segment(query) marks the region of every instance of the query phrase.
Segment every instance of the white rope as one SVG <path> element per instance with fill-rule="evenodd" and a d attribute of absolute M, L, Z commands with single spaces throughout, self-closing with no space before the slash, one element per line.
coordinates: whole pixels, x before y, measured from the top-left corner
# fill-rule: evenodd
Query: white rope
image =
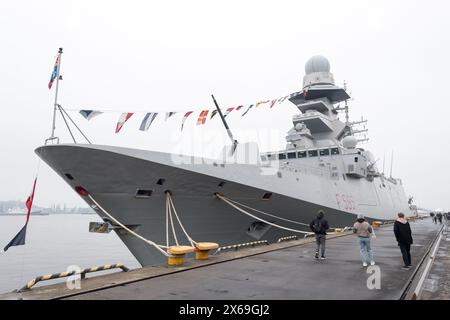
<path fill-rule="evenodd" d="M 165 227 L 166 231 L 166 246 L 169 247 L 169 231 L 168 227 L 169 221 L 168 222 L 169 210 L 169 204 L 167 200 L 166 203 L 166 229 Z"/>
<path fill-rule="evenodd" d="M 172 212 L 169 206 L 169 218 L 173 235 L 174 238 L 177 246 L 179 246 L 179 244 L 175 229 L 173 222 Z M 169 201 L 170 203 L 170 194 L 168 193 L 166 193 L 166 201 Z"/>
<path fill-rule="evenodd" d="M 244 210 L 237 206 L 221 195 L 217 193 L 216 192 L 216 196 L 223 201 L 239 211 L 253 218 L 265 223 L 281 229 L 298 233 L 307 234 L 312 234 L 312 232 L 307 232 L 290 228 L 285 227 L 272 223 L 261 218 L 257 217 L 250 213 Z"/>
<path fill-rule="evenodd" d="M 133 231 L 120 222 L 111 215 L 102 207 L 95 201 L 91 195 L 88 195 L 89 199 L 105 214 L 112 220 L 117 224 L 134 236 L 140 239 L 148 244 L 153 246 L 163 254 L 168 257 L 170 255 L 161 249 L 163 248 L 167 248 L 167 247 L 157 244 L 154 242 L 145 238 L 138 234 Z"/>
<path fill-rule="evenodd" d="M 303 223 L 296 221 L 284 218 L 271 214 L 264 212 L 254 208 L 248 206 L 244 204 L 238 202 L 234 200 L 227 198 L 229 201 L 246 208 L 257 212 L 268 216 L 282 220 L 296 224 L 297 224 L 309 227 L 309 224 Z"/>
<path fill-rule="evenodd" d="M 174 213 L 177 220 L 182 230 L 186 236 L 188 240 L 191 244 L 191 246 L 195 247 L 195 245 L 197 242 L 192 239 L 187 232 L 184 227 L 180 220 L 174 205 L 172 199 L 169 193 L 168 196 L 169 201 Z"/>

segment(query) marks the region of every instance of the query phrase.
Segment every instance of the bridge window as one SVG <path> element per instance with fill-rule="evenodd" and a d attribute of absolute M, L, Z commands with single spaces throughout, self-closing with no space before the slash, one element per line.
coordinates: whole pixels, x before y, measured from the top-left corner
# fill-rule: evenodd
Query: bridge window
<path fill-rule="evenodd" d="M 318 151 L 316 150 L 309 150 L 308 153 L 308 157 L 317 157 L 318 155 Z"/>
<path fill-rule="evenodd" d="M 261 160 L 264 161 L 266 161 L 267 157 L 266 159 L 266 156 L 261 156 Z"/>
<path fill-rule="evenodd" d="M 339 154 L 339 148 L 331 148 L 331 155 L 335 155 Z"/>
<path fill-rule="evenodd" d="M 306 151 L 301 151 L 297 153 L 297 157 L 300 158 L 305 158 L 307 155 Z"/>
<path fill-rule="evenodd" d="M 279 161 L 280 160 L 282 160 L 286 159 L 286 154 L 282 153 L 281 152 L 278 156 Z"/>
<path fill-rule="evenodd" d="M 295 152 L 291 152 L 287 154 L 288 159 L 295 159 L 296 157 L 296 153 Z"/>
<path fill-rule="evenodd" d="M 321 149 L 319 152 L 320 156 L 328 156 L 330 154 L 330 150 L 328 149 Z"/>

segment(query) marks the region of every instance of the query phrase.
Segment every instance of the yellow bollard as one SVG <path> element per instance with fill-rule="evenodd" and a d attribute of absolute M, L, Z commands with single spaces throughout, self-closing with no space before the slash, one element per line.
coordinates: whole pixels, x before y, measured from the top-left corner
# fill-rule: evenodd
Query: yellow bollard
<path fill-rule="evenodd" d="M 342 233 L 342 229 L 340 228 L 335 228 L 335 233 Z"/>
<path fill-rule="evenodd" d="M 187 253 L 194 252 L 195 248 L 190 246 L 173 246 L 169 247 L 168 252 L 170 256 L 168 258 L 168 265 L 171 266 L 179 266 L 183 264 L 184 262 L 184 255 Z"/>
<path fill-rule="evenodd" d="M 382 224 L 382 222 L 380 221 L 373 221 L 372 223 L 372 227 L 377 228 L 379 228 Z"/>
<path fill-rule="evenodd" d="M 195 251 L 196 253 L 196 259 L 199 260 L 207 260 L 209 257 L 209 250 L 216 249 L 220 246 L 216 243 L 206 242 L 199 242 L 197 244 L 196 242 L 196 247 Z"/>

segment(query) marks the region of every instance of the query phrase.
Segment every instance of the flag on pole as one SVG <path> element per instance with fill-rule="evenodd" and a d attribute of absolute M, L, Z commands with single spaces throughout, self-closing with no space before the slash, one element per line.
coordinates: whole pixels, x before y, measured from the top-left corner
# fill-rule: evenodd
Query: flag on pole
<path fill-rule="evenodd" d="M 183 130 L 184 124 L 186 120 L 189 116 L 190 115 L 194 112 L 193 111 L 189 111 L 187 112 L 186 112 L 182 120 L 181 131 Z"/>
<path fill-rule="evenodd" d="M 224 113 L 224 118 L 231 112 L 234 110 L 234 107 L 229 107 L 231 108 L 227 108 L 225 114 Z"/>
<path fill-rule="evenodd" d="M 156 117 L 158 113 L 152 112 L 151 113 L 147 113 L 142 121 L 142 122 L 140 126 L 139 130 L 143 131 L 147 131 L 149 128 L 151 124 Z"/>
<path fill-rule="evenodd" d="M 60 63 L 60 55 L 59 53 L 56 59 L 53 71 L 51 75 L 50 81 L 49 81 L 48 85 L 48 89 L 51 89 L 52 85 L 58 74 L 59 67 Z"/>
<path fill-rule="evenodd" d="M 27 226 L 28 224 L 31 211 L 34 197 L 36 184 L 37 180 L 37 176 L 34 181 L 32 191 L 26 201 L 27 213 L 25 225 L 22 228 L 10 242 L 4 247 L 3 251 L 6 252 L 10 247 L 15 246 L 24 245 L 25 243 Z"/>
<path fill-rule="evenodd" d="M 96 116 L 101 114 L 104 112 L 92 110 L 80 110 L 79 112 L 85 119 L 90 120 Z"/>
<path fill-rule="evenodd" d="M 201 112 L 197 121 L 197 125 L 201 125 L 205 124 L 209 110 L 205 110 L 201 111 Z"/>
<path fill-rule="evenodd" d="M 254 104 L 250 105 L 247 109 L 242 115 L 241 117 L 245 116 L 250 110 L 254 105 L 252 105 Z"/>
<path fill-rule="evenodd" d="M 126 113 L 122 113 L 118 121 L 116 126 L 115 133 L 118 133 L 121 129 L 125 123 L 133 114 L 134 113 L 130 113 L 124 112 Z"/>
<path fill-rule="evenodd" d="M 174 115 L 176 112 L 166 112 L 165 119 L 166 122 L 167 120 L 167 119 Z"/>
<path fill-rule="evenodd" d="M 243 109 L 243 105 L 241 105 L 235 108 L 237 109 L 234 110 L 239 111 L 242 107 Z"/>

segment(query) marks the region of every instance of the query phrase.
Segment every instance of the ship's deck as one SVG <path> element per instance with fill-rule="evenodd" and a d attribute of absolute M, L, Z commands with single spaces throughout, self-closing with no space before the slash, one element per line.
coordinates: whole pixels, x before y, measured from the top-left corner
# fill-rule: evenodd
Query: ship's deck
<path fill-rule="evenodd" d="M 190 260 L 182 267 L 148 267 L 135 270 L 88 278 L 81 282 L 81 290 L 68 290 L 64 283 L 55 285 L 38 287 L 24 292 L 0 295 L 0 299 L 188 299 L 192 300 L 215 299 L 400 299 L 415 272 L 416 268 L 406 271 L 400 270 L 402 263 L 401 255 L 392 231 L 392 225 L 376 229 L 377 238 L 373 240 L 374 257 L 380 269 L 381 281 L 381 289 L 368 289 L 367 284 L 368 274 L 361 264 L 356 236 L 348 233 L 330 236 L 327 242 L 326 260 L 314 260 L 315 242 L 311 239 L 303 239 L 237 251 L 221 253 L 204 262 Z M 412 248 L 413 265 L 417 266 L 430 249 L 441 227 L 434 224 L 430 218 L 411 222 L 414 241 Z"/>

